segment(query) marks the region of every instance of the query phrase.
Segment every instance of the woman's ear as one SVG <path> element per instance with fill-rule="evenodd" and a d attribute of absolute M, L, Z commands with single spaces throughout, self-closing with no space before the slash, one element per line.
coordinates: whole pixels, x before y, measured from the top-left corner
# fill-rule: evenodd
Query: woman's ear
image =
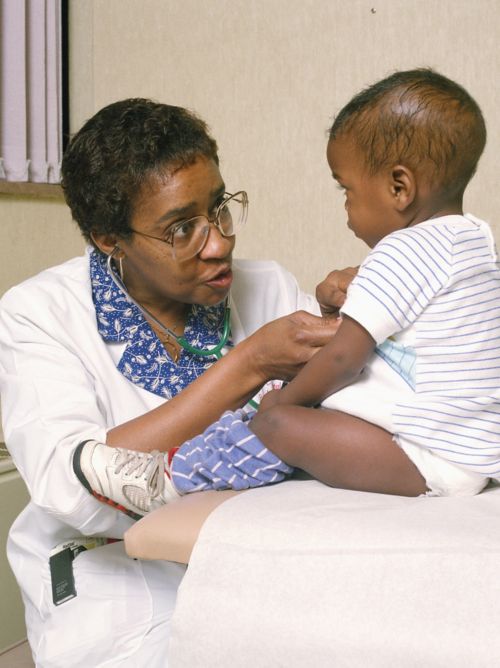
<path fill-rule="evenodd" d="M 396 165 L 391 170 L 390 175 L 391 185 L 391 193 L 394 199 L 396 210 L 402 213 L 412 204 L 415 199 L 417 192 L 416 178 L 414 172 L 410 169 L 402 165 Z"/>
<path fill-rule="evenodd" d="M 93 242 L 100 251 L 107 255 L 109 255 L 117 245 L 117 238 L 115 235 L 102 233 L 91 232 L 90 236 Z"/>

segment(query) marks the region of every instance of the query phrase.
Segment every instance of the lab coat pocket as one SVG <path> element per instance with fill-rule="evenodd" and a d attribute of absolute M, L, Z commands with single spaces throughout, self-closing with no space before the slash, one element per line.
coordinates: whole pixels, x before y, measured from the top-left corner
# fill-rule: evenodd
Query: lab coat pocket
<path fill-rule="evenodd" d="M 151 627 L 152 611 L 151 597 L 140 562 L 131 559 L 125 554 L 122 541 L 80 553 L 73 562 L 76 596 L 57 606 L 53 605 L 49 568 L 43 573 L 44 599 L 41 609 L 44 620 L 44 628 L 39 646 L 36 651 L 37 663 L 45 668 L 66 668 L 71 665 L 81 665 L 98 666 L 103 665 L 103 658 L 124 659 L 137 651 L 145 635 Z"/>

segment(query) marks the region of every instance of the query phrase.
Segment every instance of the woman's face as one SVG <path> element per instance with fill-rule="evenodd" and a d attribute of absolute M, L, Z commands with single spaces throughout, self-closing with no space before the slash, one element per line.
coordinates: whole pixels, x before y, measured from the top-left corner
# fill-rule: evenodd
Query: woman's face
<path fill-rule="evenodd" d="M 232 281 L 232 253 L 235 242 L 235 237 L 223 238 L 214 225 L 210 225 L 210 231 L 204 247 L 196 256 L 180 263 L 173 257 L 172 246 L 161 241 L 134 234 L 129 238 L 119 240 L 117 244 L 123 252 L 122 264 L 124 281 L 131 295 L 140 303 L 154 310 L 167 310 L 179 304 L 192 304 L 213 305 L 222 301 L 228 294 Z M 156 237 L 166 238 L 168 227 L 198 215 L 213 216 L 224 195 L 225 186 L 216 163 L 210 159 L 199 157 L 196 162 L 160 179 L 156 178 L 145 184 L 135 203 L 131 226 L 134 230 Z"/>

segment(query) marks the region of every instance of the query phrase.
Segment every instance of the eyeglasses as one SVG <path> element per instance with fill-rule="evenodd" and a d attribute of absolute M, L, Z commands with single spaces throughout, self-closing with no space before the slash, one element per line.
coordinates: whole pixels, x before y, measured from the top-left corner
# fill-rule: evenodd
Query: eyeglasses
<path fill-rule="evenodd" d="M 234 235 L 237 229 L 245 223 L 248 211 L 248 197 L 246 191 L 240 191 L 234 194 L 225 193 L 225 199 L 219 204 L 213 218 L 201 215 L 176 223 L 169 228 L 165 237 L 157 237 L 131 228 L 131 231 L 138 235 L 157 240 L 171 245 L 174 258 L 178 261 L 189 260 L 201 252 L 205 245 L 209 234 L 211 223 L 215 226 L 221 235 L 226 238 Z"/>

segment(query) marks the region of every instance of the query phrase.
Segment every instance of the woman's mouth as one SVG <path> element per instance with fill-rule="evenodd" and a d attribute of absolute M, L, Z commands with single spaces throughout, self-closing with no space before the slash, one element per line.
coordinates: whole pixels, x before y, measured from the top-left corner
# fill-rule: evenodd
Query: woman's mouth
<path fill-rule="evenodd" d="M 215 289 L 221 289 L 228 290 L 232 283 L 233 277 L 233 273 L 231 269 L 225 269 L 215 275 L 204 283 L 209 286 Z"/>

